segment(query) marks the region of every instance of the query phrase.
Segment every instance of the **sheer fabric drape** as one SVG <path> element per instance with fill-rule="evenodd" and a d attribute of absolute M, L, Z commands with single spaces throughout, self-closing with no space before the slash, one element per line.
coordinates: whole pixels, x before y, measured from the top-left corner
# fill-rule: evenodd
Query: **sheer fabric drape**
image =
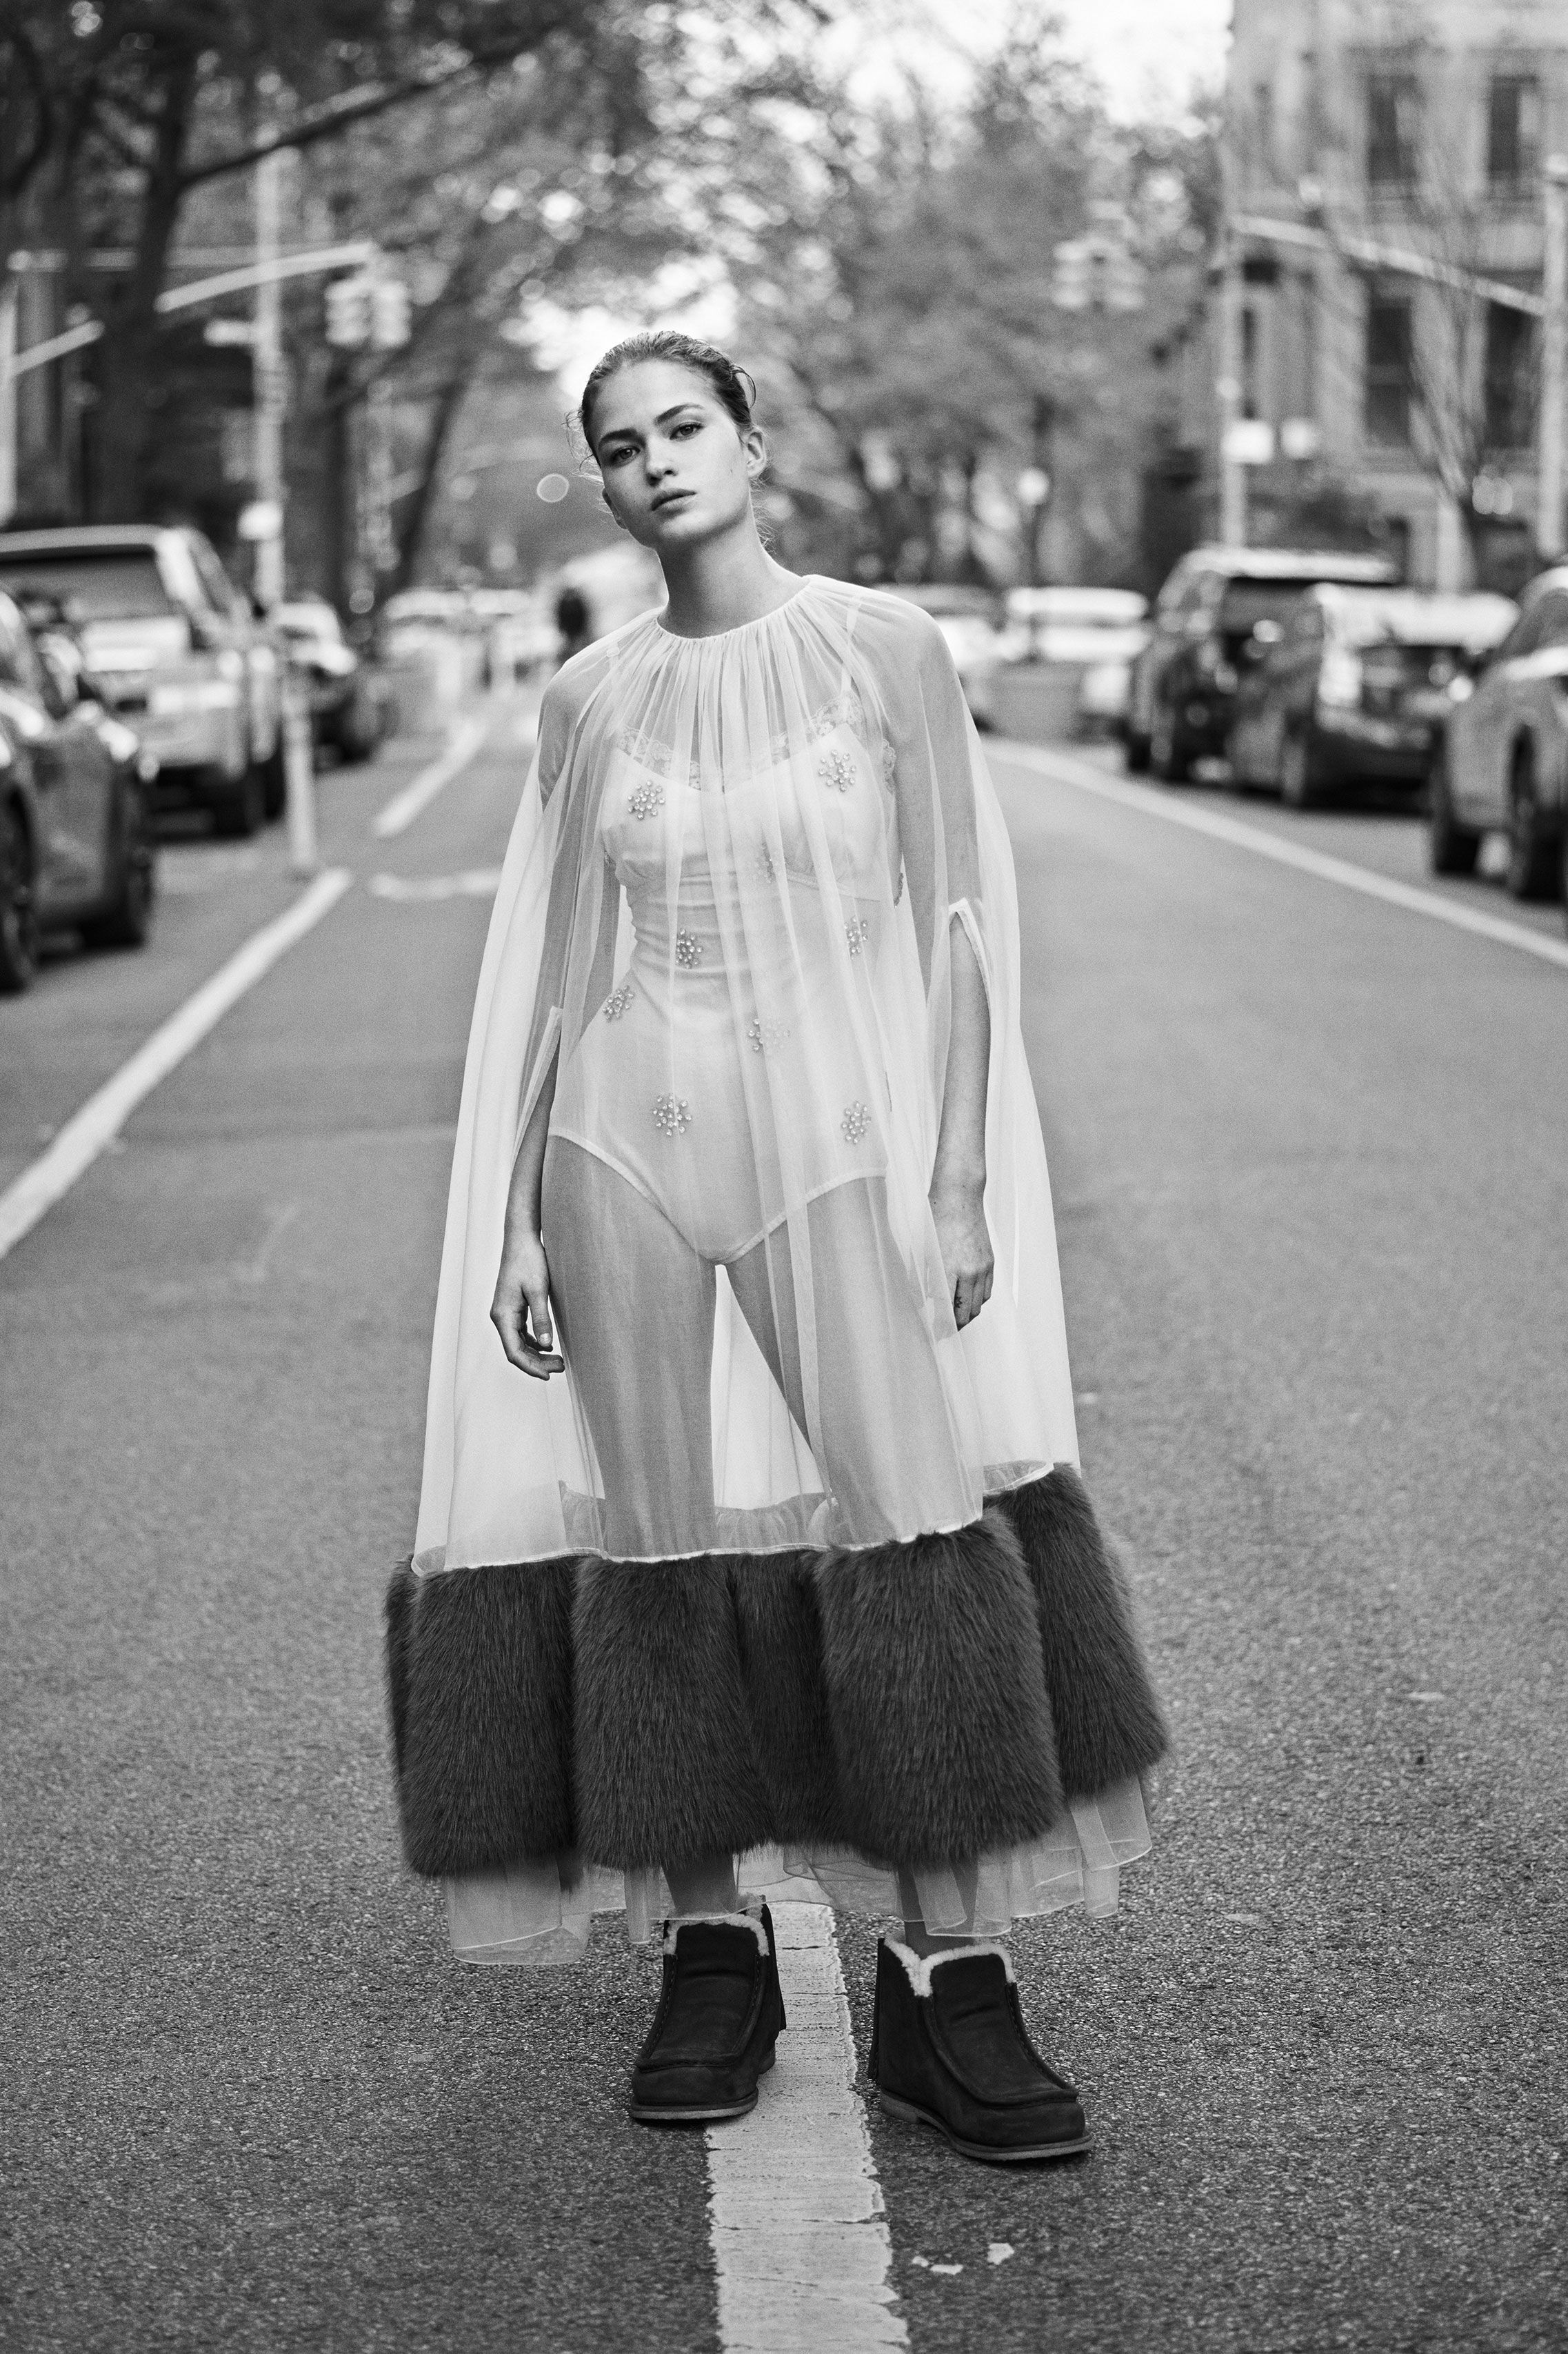
<path fill-rule="evenodd" d="M 812 578 L 772 615 L 712 639 L 683 641 L 648 616 L 577 656 L 556 682 L 503 869 L 478 991 L 453 1167 L 432 1363 L 416 1568 L 422 1574 L 597 1550 L 628 1557 L 880 1543 L 969 1523 L 991 1491 L 1077 1457 L 1048 1180 L 1020 1028 L 1018 920 L 1010 847 L 979 744 L 940 633 L 918 610 L 890 596 Z M 613 1423 L 576 1363 L 546 1386 L 507 1366 L 489 1320 L 510 1173 L 524 1125 L 554 1064 L 552 1136 L 609 1171 L 715 1279 L 711 1327 L 699 1315 L 663 1352 L 663 1379 L 702 1416 L 713 1479 L 656 1491 L 657 1466 L 603 1461 L 599 1438 Z M 954 928 L 971 938 L 991 1000 L 986 1207 L 997 1263 L 993 1298 L 974 1325 L 958 1332 L 927 1199 L 946 1079 Z M 834 1384 L 861 1334 L 867 1421 L 853 1481 L 831 1479 Z M 626 1235 L 599 1228 L 605 1262 L 627 1254 Z"/>

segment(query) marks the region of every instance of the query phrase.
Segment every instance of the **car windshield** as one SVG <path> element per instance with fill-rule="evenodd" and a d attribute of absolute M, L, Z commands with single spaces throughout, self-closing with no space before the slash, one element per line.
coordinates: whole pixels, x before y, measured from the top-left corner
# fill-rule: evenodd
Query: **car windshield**
<path fill-rule="evenodd" d="M 0 582 L 16 592 L 41 588 L 69 601 L 76 618 L 86 623 L 168 617 L 177 610 L 166 593 L 153 553 L 145 547 L 78 554 L 52 551 L 16 555 L 0 551 Z"/>
<path fill-rule="evenodd" d="M 1220 607 L 1219 628 L 1225 636 L 1250 634 L 1259 621 L 1266 620 L 1282 624 L 1294 613 L 1309 583 L 1239 579 L 1227 583 Z"/>

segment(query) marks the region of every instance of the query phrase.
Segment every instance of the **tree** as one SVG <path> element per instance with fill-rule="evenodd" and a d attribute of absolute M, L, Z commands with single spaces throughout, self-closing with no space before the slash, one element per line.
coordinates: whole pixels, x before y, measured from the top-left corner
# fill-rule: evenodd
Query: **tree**
<path fill-rule="evenodd" d="M 1132 265 L 1147 261 L 1191 228 L 1184 190 L 1168 163 L 1109 123 L 1093 85 L 1064 52 L 1053 18 L 1025 5 L 959 107 L 912 82 L 896 99 L 860 104 L 852 81 L 775 71 L 754 81 L 725 168 L 725 247 L 739 297 L 740 338 L 766 380 L 784 544 L 793 557 L 869 577 L 989 578 L 1016 570 L 1024 534 L 1013 485 L 1022 466 L 1047 459 L 1079 560 L 1099 578 L 1125 569 L 1136 531 L 1137 453 L 1153 394 L 1147 313 L 1062 312 L 1054 302 L 1059 246 L 1103 230 Z"/>
<path fill-rule="evenodd" d="M 629 0 L 9 0 L 4 32 L 7 80 L 0 122 L 7 142 L 0 182 L 0 248 L 9 252 L 24 214 L 68 255 L 68 296 L 80 300 L 89 291 L 87 258 L 94 244 L 129 245 L 132 261 L 114 286 L 100 366 L 115 396 L 102 409 L 99 437 L 100 504 L 111 516 L 142 511 L 160 360 L 156 305 L 177 228 L 196 192 L 244 173 L 272 146 L 306 151 L 448 92 L 567 70 L 595 80 L 608 49 L 620 65 L 638 14 Z"/>

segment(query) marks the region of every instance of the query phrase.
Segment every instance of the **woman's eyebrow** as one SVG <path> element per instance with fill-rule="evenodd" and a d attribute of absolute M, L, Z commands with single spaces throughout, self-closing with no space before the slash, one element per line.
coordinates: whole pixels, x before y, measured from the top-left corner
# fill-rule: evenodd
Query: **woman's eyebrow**
<path fill-rule="evenodd" d="M 689 400 L 676 405 L 657 415 L 654 424 L 662 426 L 686 410 L 700 410 L 700 402 Z M 608 429 L 599 438 L 599 446 L 617 440 L 636 440 L 641 438 L 637 429 L 630 428 Z"/>

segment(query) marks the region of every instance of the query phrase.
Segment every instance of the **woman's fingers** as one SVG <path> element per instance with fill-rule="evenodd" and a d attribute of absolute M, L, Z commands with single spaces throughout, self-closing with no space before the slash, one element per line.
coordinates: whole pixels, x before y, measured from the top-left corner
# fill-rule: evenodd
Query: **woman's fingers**
<path fill-rule="evenodd" d="M 564 1360 L 554 1352 L 554 1335 L 546 1285 L 530 1283 L 524 1286 L 532 1333 L 524 1335 L 524 1344 L 529 1353 L 525 1370 L 546 1376 L 551 1372 L 564 1370 Z"/>

